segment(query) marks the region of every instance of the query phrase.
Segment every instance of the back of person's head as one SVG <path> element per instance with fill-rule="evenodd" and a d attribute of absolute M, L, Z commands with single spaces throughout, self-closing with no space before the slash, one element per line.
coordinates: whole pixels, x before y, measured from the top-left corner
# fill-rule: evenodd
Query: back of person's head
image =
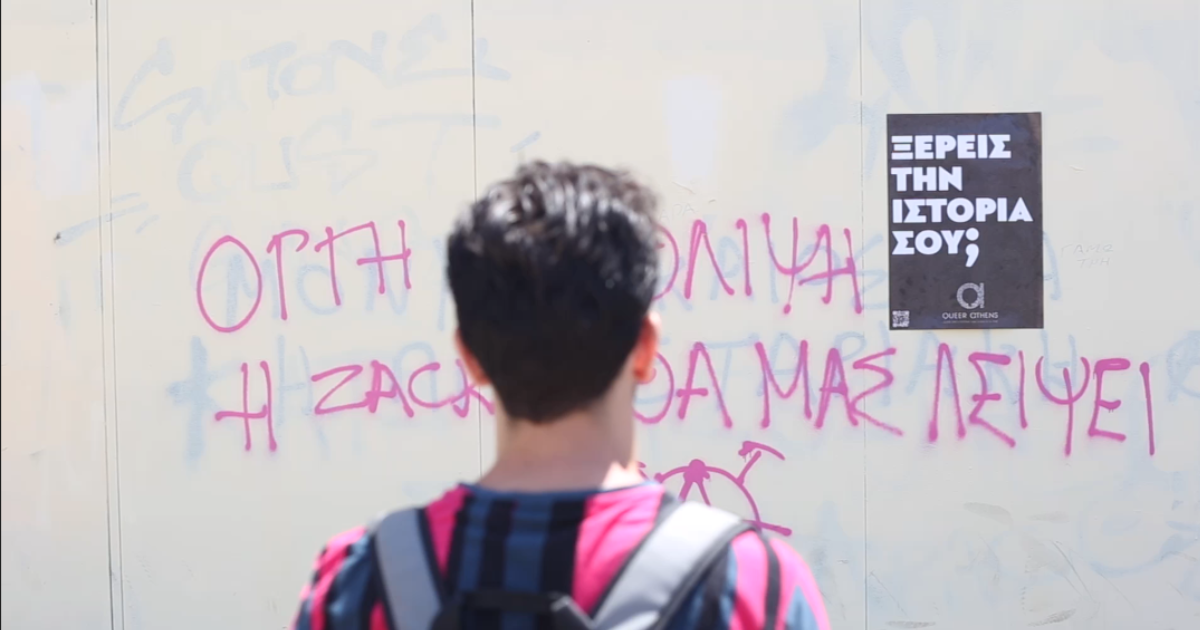
<path fill-rule="evenodd" d="M 655 200 L 653 193 L 626 173 L 589 165 L 533 163 L 521 166 L 513 177 L 495 184 L 459 218 L 448 239 L 448 276 L 456 307 L 461 342 L 488 378 L 509 418 L 543 424 L 584 408 L 604 396 L 625 365 L 638 340 L 655 291 L 658 278 L 654 220 Z"/>

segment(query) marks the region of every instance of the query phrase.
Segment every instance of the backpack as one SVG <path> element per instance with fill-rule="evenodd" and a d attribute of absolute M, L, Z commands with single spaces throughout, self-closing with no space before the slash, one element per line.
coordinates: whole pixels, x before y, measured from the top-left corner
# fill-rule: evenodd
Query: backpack
<path fill-rule="evenodd" d="M 459 630 L 464 612 L 485 610 L 526 613 L 550 619 L 554 630 L 643 630 L 663 628 L 673 618 L 692 591 L 737 535 L 754 529 L 739 517 L 700 503 L 671 500 L 665 503 L 654 527 L 633 550 L 600 599 L 593 617 L 582 611 L 569 594 L 515 592 L 496 589 L 483 589 L 460 593 L 447 599 L 434 556 L 428 525 L 423 508 L 404 509 L 386 515 L 373 526 L 374 552 L 386 595 L 386 602 L 395 630 Z"/>

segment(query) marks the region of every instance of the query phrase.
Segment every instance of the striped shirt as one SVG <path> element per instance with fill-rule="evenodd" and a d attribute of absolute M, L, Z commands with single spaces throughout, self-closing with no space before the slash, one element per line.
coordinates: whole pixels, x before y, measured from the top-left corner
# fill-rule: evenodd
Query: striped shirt
<path fill-rule="evenodd" d="M 433 551 L 447 594 L 487 587 L 524 592 L 569 592 L 582 610 L 593 612 L 603 593 L 641 539 L 650 532 L 665 501 L 671 499 L 660 484 L 649 482 L 617 490 L 556 493 L 501 493 L 475 486 L 459 485 L 426 507 Z M 750 531 L 737 536 L 697 586 L 668 626 L 673 629 L 697 628 L 827 630 L 829 626 L 821 594 L 807 565 L 785 542 Z M 374 556 L 369 529 L 360 527 L 333 537 L 318 556 L 312 581 L 304 587 L 294 630 L 395 630 L 387 611 L 381 577 Z M 502 620 L 496 613 L 477 616 L 468 627 L 542 630 L 532 617 L 513 614 Z M 778 589 L 768 589 L 768 570 L 778 568 Z"/>

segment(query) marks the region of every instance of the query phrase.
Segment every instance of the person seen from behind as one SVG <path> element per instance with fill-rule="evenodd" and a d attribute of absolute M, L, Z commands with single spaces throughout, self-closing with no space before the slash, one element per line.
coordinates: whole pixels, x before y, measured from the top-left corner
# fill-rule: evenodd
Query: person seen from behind
<path fill-rule="evenodd" d="M 588 629 L 699 628 L 826 630 L 829 626 L 821 594 L 807 565 L 785 542 L 750 527 L 742 519 L 695 502 L 683 502 L 639 474 L 634 413 L 635 389 L 652 379 L 661 321 L 650 309 L 658 279 L 654 194 L 628 174 L 591 165 L 537 162 L 521 166 L 513 177 L 495 184 L 456 221 L 447 243 L 448 274 L 459 323 L 454 342 L 470 377 L 479 386 L 490 385 L 496 394 L 497 451 L 494 465 L 475 483 L 457 485 L 427 506 L 395 512 L 376 523 L 335 536 L 320 553 L 311 582 L 305 586 L 294 627 L 298 630 L 400 630 L 466 628 Z"/>

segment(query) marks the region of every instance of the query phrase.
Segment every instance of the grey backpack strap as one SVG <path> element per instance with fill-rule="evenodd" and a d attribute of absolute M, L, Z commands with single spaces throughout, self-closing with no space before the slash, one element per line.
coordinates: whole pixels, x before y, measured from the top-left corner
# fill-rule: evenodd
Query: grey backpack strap
<path fill-rule="evenodd" d="M 637 630 L 661 626 L 671 619 L 686 596 L 705 574 L 707 570 L 738 534 L 752 529 L 740 517 L 696 502 L 680 502 L 647 537 L 623 568 L 596 612 L 593 623 L 596 630 Z"/>
<path fill-rule="evenodd" d="M 397 630 L 427 630 L 442 607 L 442 596 L 431 546 L 428 542 L 428 531 L 423 509 L 411 508 L 389 513 L 374 526 L 374 554 L 383 582 L 388 611 Z"/>

